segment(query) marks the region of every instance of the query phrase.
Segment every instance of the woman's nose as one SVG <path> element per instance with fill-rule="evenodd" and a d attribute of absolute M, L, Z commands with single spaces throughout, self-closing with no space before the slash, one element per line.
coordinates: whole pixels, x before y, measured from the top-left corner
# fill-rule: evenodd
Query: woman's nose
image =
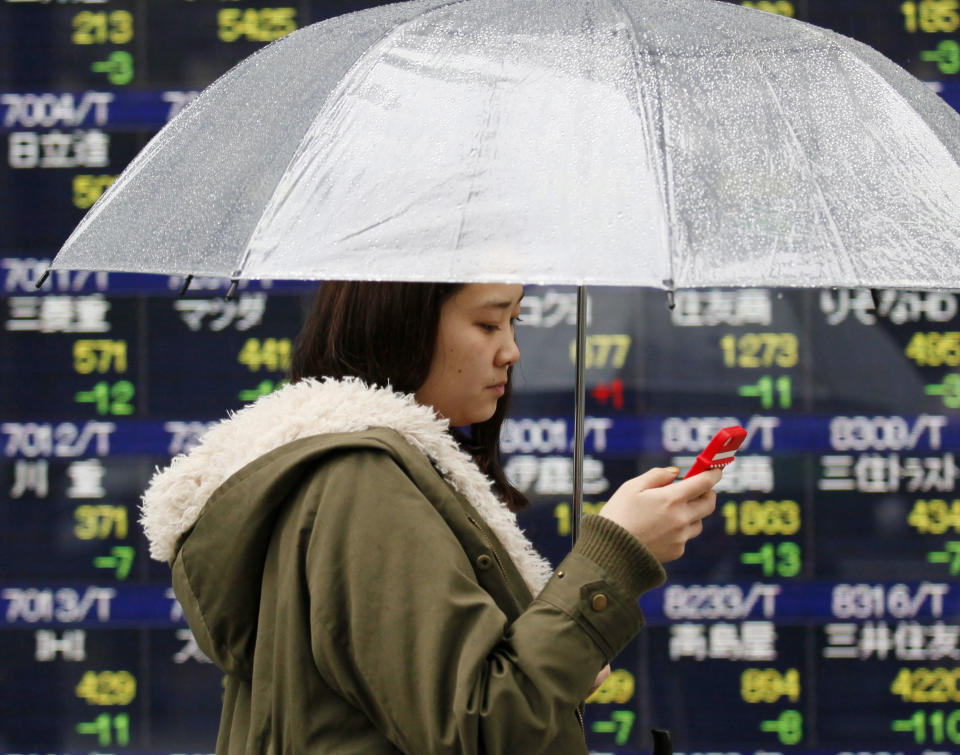
<path fill-rule="evenodd" d="M 519 361 L 520 355 L 519 347 L 511 333 L 508 337 L 507 342 L 497 351 L 497 366 L 511 366 Z"/>

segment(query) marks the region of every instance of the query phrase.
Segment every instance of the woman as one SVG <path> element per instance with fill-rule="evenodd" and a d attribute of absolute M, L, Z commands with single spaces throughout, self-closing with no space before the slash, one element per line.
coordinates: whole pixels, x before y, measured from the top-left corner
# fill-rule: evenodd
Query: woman
<path fill-rule="evenodd" d="M 715 505 L 716 471 L 671 485 L 677 469 L 654 469 L 620 487 L 599 515 L 584 518 L 581 538 L 555 572 L 518 529 L 513 511 L 525 502 L 504 476 L 495 447 L 510 390 L 510 370 L 520 357 L 513 333 L 523 288 L 509 285 L 327 283 L 322 286 L 294 354 L 291 384 L 245 408 L 210 431 L 200 446 L 156 475 L 144 497 L 143 518 L 153 557 L 171 562 L 175 591 L 200 647 L 227 674 L 217 753 L 586 753 L 578 706 L 598 680 L 598 674 L 643 625 L 636 598 L 664 581 L 663 563 L 679 556 Z M 469 439 L 456 440 L 449 427 L 468 428 Z"/>

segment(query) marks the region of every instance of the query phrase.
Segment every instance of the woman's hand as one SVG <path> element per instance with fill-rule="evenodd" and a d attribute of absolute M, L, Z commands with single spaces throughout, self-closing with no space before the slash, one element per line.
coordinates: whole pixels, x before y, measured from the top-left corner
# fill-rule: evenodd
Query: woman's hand
<path fill-rule="evenodd" d="M 686 542 L 702 532 L 702 519 L 713 512 L 716 504 L 716 495 L 712 489 L 722 477 L 721 470 L 710 470 L 673 484 L 679 471 L 676 467 L 654 468 L 622 485 L 602 508 L 599 515 L 613 521 L 626 529 L 637 538 L 663 563 L 674 560 L 683 555 Z"/>

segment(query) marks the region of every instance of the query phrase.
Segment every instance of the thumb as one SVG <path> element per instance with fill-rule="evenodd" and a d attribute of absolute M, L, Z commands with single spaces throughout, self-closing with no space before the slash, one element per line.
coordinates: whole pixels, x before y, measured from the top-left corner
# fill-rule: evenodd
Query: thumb
<path fill-rule="evenodd" d="M 652 468 L 636 478 L 635 483 L 640 490 L 644 490 L 652 488 L 662 487 L 667 485 L 675 480 L 679 473 L 679 468 L 675 466 L 668 467 L 656 467 Z"/>

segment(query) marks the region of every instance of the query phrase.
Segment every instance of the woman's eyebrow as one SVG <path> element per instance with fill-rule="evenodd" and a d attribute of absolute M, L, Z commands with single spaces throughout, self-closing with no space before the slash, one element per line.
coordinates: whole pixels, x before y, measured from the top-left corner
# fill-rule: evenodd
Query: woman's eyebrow
<path fill-rule="evenodd" d="M 516 306 L 520 302 L 515 302 L 511 300 L 495 299 L 490 299 L 477 306 L 477 309 L 510 309 Z"/>

